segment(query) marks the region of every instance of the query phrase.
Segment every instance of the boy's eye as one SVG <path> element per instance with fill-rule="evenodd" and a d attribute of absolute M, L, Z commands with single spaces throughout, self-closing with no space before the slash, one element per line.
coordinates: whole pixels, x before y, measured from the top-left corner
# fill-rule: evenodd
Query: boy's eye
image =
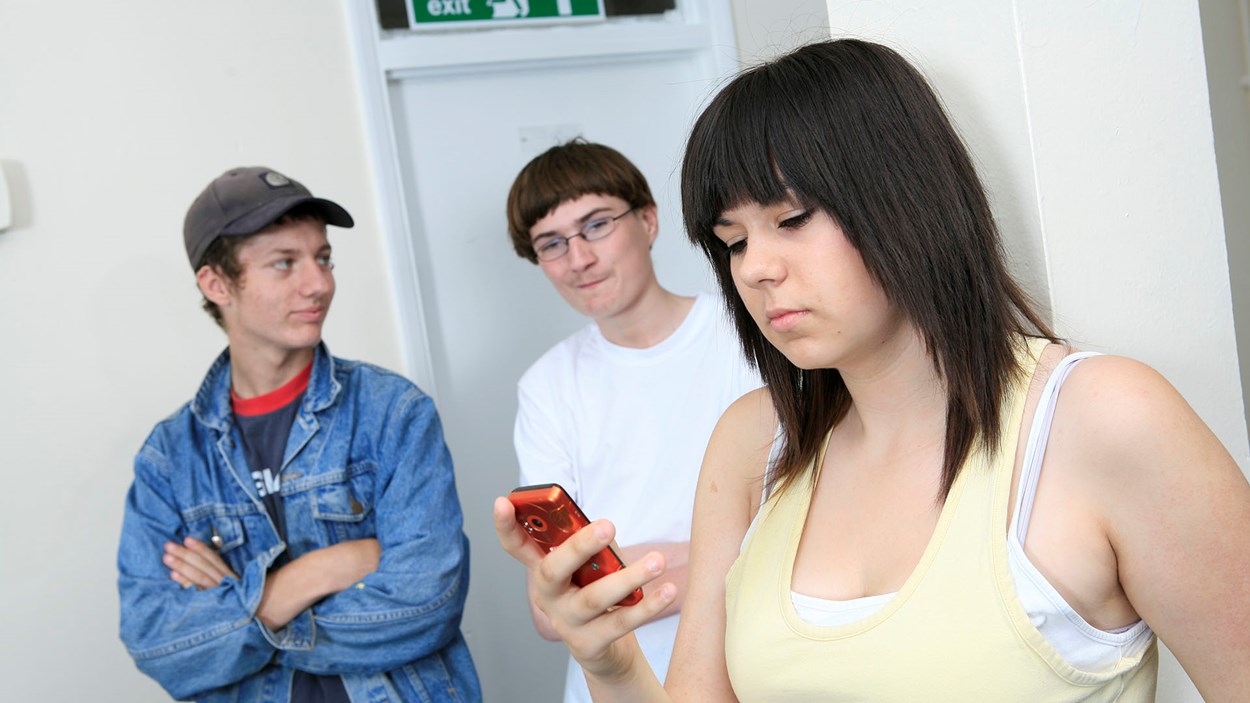
<path fill-rule="evenodd" d="M 588 221 L 582 228 L 581 233 L 588 238 L 593 239 L 595 233 L 603 229 L 609 224 L 610 220 L 605 218 Z"/>
<path fill-rule="evenodd" d="M 556 250 L 560 248 L 564 241 L 562 237 L 552 237 L 542 242 L 537 248 L 537 252 L 547 252 Z"/>
<path fill-rule="evenodd" d="M 317 257 L 317 261 L 320 266 L 330 269 L 334 269 L 334 263 L 329 255 L 325 255 Z"/>
<path fill-rule="evenodd" d="M 288 270 L 291 268 L 293 261 L 289 259 L 282 259 L 274 262 L 273 267 L 279 270 Z"/>

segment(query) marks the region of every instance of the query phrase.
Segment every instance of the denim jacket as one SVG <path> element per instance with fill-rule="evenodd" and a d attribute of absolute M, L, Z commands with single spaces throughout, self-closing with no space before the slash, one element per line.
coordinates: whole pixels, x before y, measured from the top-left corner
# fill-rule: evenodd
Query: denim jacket
<path fill-rule="evenodd" d="M 281 543 L 250 475 L 231 407 L 229 351 L 213 364 L 194 399 L 156 426 L 135 459 L 135 478 L 128 494 L 118 557 L 122 639 L 140 670 L 157 680 L 174 698 L 216 702 L 287 702 L 294 670 L 341 676 L 353 703 L 479 701 L 481 695 L 476 673 L 459 626 L 468 586 L 469 556 L 450 458 L 432 400 L 403 377 L 371 365 L 333 358 L 322 344 L 317 349 L 309 383 L 288 439 L 280 480 L 289 540 Z M 375 537 L 382 547 L 379 567 L 352 587 L 323 599 L 276 632 L 255 619 L 268 568 L 285 550 L 292 559 L 345 540 Z M 218 535 L 222 557 L 238 575 L 208 590 L 184 589 L 171 579 L 162 561 L 164 543 L 193 536 L 207 543 Z"/>

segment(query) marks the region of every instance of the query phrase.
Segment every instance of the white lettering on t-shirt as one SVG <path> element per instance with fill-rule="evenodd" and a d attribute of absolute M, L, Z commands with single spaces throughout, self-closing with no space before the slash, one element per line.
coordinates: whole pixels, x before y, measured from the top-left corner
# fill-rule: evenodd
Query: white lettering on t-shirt
<path fill-rule="evenodd" d="M 260 497 L 264 497 L 271 494 L 276 494 L 280 492 L 280 477 L 272 473 L 270 469 L 267 468 L 262 471 L 252 471 L 251 474 Z"/>

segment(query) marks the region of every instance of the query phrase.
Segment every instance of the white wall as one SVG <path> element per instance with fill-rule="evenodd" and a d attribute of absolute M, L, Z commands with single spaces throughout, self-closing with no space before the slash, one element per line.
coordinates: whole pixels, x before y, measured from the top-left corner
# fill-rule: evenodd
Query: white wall
<path fill-rule="evenodd" d="M 199 298 L 181 240 L 182 217 L 191 200 L 209 180 L 232 165 L 262 163 L 285 170 L 314 190 L 343 204 L 358 219 L 356 230 L 333 232 L 339 291 L 325 334 L 335 353 L 396 366 L 399 354 L 344 22 L 341 0 L 170 2 L 166 0 L 128 0 L 124 2 L 0 0 L 0 162 L 15 182 L 18 225 L 0 235 L 0 456 L 7 483 L 0 496 L 0 676 L 5 700 L 162 701 L 168 697 L 136 670 L 117 638 L 116 552 L 123 502 L 135 452 L 154 423 L 190 398 L 225 339 L 198 306 Z"/>
<path fill-rule="evenodd" d="M 732 13 L 741 65 L 748 66 L 765 61 L 805 43 L 829 38 L 829 22 L 824 0 L 732 0 Z"/>
<path fill-rule="evenodd" d="M 938 89 L 977 159 L 1018 271 L 1034 295 L 1049 295 L 1057 331 L 1083 347 L 1109 350 L 1146 361 L 1167 375 L 1227 446 L 1245 472 L 1249 464 L 1228 275 L 1197 3 L 1056 3 L 1040 0 L 993 3 L 971 0 L 931 3 L 830 0 L 828 6 L 832 36 L 865 36 L 900 48 L 920 65 Z M 1160 702 L 1199 701 L 1200 697 L 1169 654 L 1160 679 Z"/>
<path fill-rule="evenodd" d="M 1250 0 L 1209 0 L 1200 3 L 1203 39 L 1224 221 L 1237 341 L 1239 351 L 1243 398 L 1250 395 L 1250 198 L 1245 197 L 1250 191 Z"/>

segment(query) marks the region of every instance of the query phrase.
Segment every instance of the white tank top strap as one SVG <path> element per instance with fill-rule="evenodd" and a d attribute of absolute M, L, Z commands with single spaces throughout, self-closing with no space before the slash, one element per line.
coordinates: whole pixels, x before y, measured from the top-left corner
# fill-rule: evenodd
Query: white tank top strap
<path fill-rule="evenodd" d="M 776 428 L 774 440 L 771 445 L 764 472 L 760 503 L 746 531 L 740 544 L 740 553 L 756 527 L 765 504 L 770 496 L 770 482 L 774 468 L 779 458 L 784 439 L 781 427 L 779 423 Z"/>
<path fill-rule="evenodd" d="M 1043 389 L 1035 410 L 1022 462 L 1014 512 L 1007 539 L 1009 565 L 1016 587 L 1017 599 L 1029 615 L 1031 622 L 1063 658 L 1075 667 L 1090 671 L 1107 670 L 1126 656 L 1135 656 L 1149 646 L 1154 634 L 1143 620 L 1114 631 L 1105 631 L 1094 627 L 1080 616 L 1029 559 L 1024 551 L 1024 547 L 1060 388 L 1078 363 L 1099 353 L 1079 352 L 1068 355 L 1057 364 Z"/>
<path fill-rule="evenodd" d="M 1017 536 L 1019 543 L 1024 545 L 1035 499 L 1038 482 L 1060 389 L 1069 374 L 1080 361 L 1101 354 L 1097 352 L 1077 352 L 1064 357 L 1052 372 L 1039 398 L 1030 430 L 1022 463 L 1017 496 L 1009 533 Z"/>

